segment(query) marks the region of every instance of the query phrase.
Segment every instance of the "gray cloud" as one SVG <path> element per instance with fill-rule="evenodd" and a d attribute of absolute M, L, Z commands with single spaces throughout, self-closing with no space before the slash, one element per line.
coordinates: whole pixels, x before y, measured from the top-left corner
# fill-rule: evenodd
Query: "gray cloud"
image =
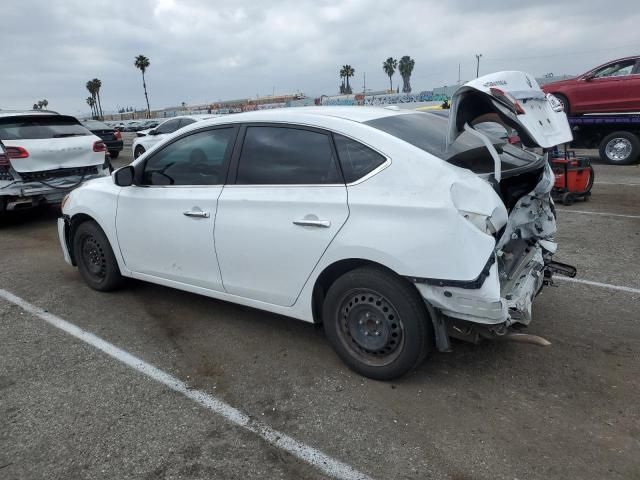
<path fill-rule="evenodd" d="M 349 62 L 357 71 L 352 83 L 359 90 L 366 72 L 368 88 L 385 88 L 389 83 L 380 65 L 387 56 L 411 55 L 417 62 L 412 80 L 415 90 L 456 83 L 460 62 L 463 81 L 475 75 L 475 52 L 482 52 L 481 72 L 520 68 L 538 76 L 546 72 L 578 73 L 612 58 L 638 53 L 637 32 L 640 14 L 632 1 L 539 1 L 457 0 L 442 2 L 422 0 L 388 1 L 306 1 L 302 0 L 213 2 L 204 0 L 140 0 L 127 2 L 118 0 L 14 1 L 3 1 L 0 55 L 3 67 L 0 79 L 0 108 L 26 108 L 45 96 L 51 108 L 73 114 L 87 113 L 85 81 L 98 76 L 102 81 L 103 109 L 112 110 L 125 105 L 142 106 L 144 101 L 140 75 L 133 65 L 133 58 L 142 52 L 152 60 L 147 78 L 152 108 L 252 96 L 301 90 L 310 95 L 337 92 L 339 66 Z"/>

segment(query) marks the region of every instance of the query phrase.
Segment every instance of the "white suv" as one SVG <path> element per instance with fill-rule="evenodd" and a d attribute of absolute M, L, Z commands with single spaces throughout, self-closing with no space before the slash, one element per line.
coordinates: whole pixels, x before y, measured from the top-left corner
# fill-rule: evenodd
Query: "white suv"
<path fill-rule="evenodd" d="M 58 203 L 72 189 L 89 179 L 109 175 L 110 165 L 106 152 L 106 146 L 100 138 L 94 135 L 79 122 L 76 118 L 47 111 L 0 111 L 0 140 L 4 147 L 0 147 L 0 214 L 6 211 L 35 206 L 45 203 Z"/>
<path fill-rule="evenodd" d="M 132 147 L 134 158 L 138 157 L 153 146 L 157 144 L 167 136 L 184 127 L 198 121 L 214 118 L 216 115 L 192 115 L 190 116 L 184 116 L 174 117 L 163 122 L 157 127 L 153 129 L 137 132 L 137 138 L 134 139 Z"/>

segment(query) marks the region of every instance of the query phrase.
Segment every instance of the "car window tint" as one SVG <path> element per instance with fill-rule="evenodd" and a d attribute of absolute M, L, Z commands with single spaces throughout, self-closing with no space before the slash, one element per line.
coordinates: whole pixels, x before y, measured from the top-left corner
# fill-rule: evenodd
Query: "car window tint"
<path fill-rule="evenodd" d="M 165 134 L 172 133 L 178 129 L 180 124 L 180 119 L 172 119 L 174 120 L 169 120 L 165 122 L 157 128 L 157 133 L 161 134 Z"/>
<path fill-rule="evenodd" d="M 196 120 L 195 120 L 191 118 L 183 118 L 185 119 L 181 119 L 180 126 L 179 128 L 181 128 L 193 123 L 195 123 Z"/>
<path fill-rule="evenodd" d="M 630 61 L 621 62 L 610 65 L 603 68 L 599 70 L 594 75 L 599 78 L 606 77 L 622 76 L 631 74 L 634 66 L 635 66 L 635 60 Z"/>
<path fill-rule="evenodd" d="M 230 145 L 233 132 L 233 128 L 225 128 L 195 133 L 177 140 L 151 156 L 145 164 L 143 175 L 143 185 L 215 185 L 223 183 L 223 167 L 225 155 Z"/>
<path fill-rule="evenodd" d="M 385 157 L 366 146 L 356 141 L 335 133 L 334 138 L 338 154 L 346 182 L 351 183 L 363 177 L 385 162 Z"/>
<path fill-rule="evenodd" d="M 237 180 L 237 184 L 328 184 L 343 183 L 333 156 L 329 135 L 301 129 L 282 127 L 248 127 L 246 133 L 239 162 Z"/>
<path fill-rule="evenodd" d="M 23 116 L 9 116 L 0 119 L 0 140 L 6 140 L 29 139 L 47 139 L 91 135 L 90 131 L 79 123 L 74 117 L 59 115 L 36 115 L 30 116 L 27 115 Z"/>

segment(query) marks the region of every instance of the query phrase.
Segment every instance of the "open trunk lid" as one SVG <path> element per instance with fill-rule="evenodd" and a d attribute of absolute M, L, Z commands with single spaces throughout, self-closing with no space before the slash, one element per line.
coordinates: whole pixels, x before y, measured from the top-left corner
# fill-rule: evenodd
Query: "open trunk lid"
<path fill-rule="evenodd" d="M 459 135 L 479 120 L 491 115 L 499 117 L 501 122 L 517 131 L 524 146 L 532 148 L 534 147 L 549 148 L 572 141 L 572 133 L 561 103 L 550 94 L 545 95 L 533 77 L 521 71 L 503 71 L 483 76 L 467 83 L 458 89 L 452 96 L 447 144 L 451 145 Z"/>

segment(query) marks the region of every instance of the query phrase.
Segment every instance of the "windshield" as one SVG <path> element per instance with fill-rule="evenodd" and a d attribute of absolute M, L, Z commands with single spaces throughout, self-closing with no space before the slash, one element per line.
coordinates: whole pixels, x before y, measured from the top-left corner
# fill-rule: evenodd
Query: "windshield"
<path fill-rule="evenodd" d="M 480 139 L 464 131 L 449 148 L 445 147 L 448 129 L 448 111 L 434 113 L 416 113 L 388 116 L 365 122 L 368 125 L 388 133 L 452 164 L 463 168 L 467 168 L 477 173 L 491 173 L 495 170 L 493 158 Z M 525 166 L 537 160 L 537 156 L 508 143 L 508 139 L 511 135 L 504 126 L 494 121 L 475 123 L 474 128 L 488 136 L 492 141 L 502 161 L 504 171 Z"/>
<path fill-rule="evenodd" d="M 79 123 L 78 120 L 73 117 L 58 115 L 27 115 L 23 116 L 13 116 L 0 118 L 0 140 L 6 140 L 29 139 L 46 139 L 67 137 L 92 135 L 90 131 Z"/>

